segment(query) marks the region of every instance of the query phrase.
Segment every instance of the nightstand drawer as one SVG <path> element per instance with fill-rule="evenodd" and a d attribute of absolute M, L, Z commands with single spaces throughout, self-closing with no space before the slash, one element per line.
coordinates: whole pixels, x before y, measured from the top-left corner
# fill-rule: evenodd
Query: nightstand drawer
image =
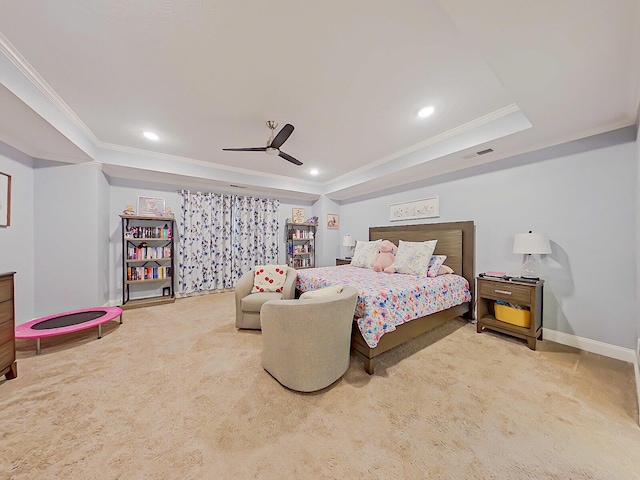
<path fill-rule="evenodd" d="M 483 296 L 518 304 L 523 304 L 527 305 L 531 303 L 531 288 L 525 286 L 521 286 L 499 282 L 482 281 L 484 282 L 480 282 L 480 295 Z"/>

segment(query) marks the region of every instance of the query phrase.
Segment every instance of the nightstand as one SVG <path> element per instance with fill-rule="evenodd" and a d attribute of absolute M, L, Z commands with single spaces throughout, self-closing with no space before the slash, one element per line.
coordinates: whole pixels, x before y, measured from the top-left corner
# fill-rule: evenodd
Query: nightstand
<path fill-rule="evenodd" d="M 343 265 L 348 265 L 351 263 L 351 259 L 337 258 L 336 259 L 336 266 Z"/>
<path fill-rule="evenodd" d="M 526 340 L 529 349 L 536 350 L 536 340 L 542 340 L 543 298 L 543 289 L 544 281 L 542 280 L 535 284 L 520 283 L 515 280 L 488 279 L 480 276 L 477 280 L 477 332 L 480 333 L 486 329 L 492 330 Z M 519 305 L 529 312 L 530 326 L 523 326 L 496 319 L 495 306 L 497 300 Z"/>

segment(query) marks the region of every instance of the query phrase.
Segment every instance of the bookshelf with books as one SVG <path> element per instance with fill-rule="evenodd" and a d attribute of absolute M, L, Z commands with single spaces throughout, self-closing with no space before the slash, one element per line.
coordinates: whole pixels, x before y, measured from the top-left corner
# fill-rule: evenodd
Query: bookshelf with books
<path fill-rule="evenodd" d="M 127 309 L 175 302 L 174 279 L 174 243 L 175 219 L 171 217 L 120 215 L 122 222 L 123 267 L 123 278 L 122 282 L 123 294 L 122 307 Z"/>
<path fill-rule="evenodd" d="M 317 223 L 295 223 L 287 222 L 286 226 L 287 244 L 287 264 L 295 269 L 310 268 L 315 267 L 315 246 Z"/>

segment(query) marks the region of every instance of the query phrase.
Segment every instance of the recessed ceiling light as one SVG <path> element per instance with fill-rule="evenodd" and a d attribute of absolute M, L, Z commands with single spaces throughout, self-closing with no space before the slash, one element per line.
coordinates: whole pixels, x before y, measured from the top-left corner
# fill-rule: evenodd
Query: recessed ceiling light
<path fill-rule="evenodd" d="M 313 175 L 317 175 L 319 173 L 317 169 L 312 169 L 311 171 L 310 169 L 310 174 Z"/>
<path fill-rule="evenodd" d="M 158 140 L 159 138 L 159 136 L 152 132 L 146 131 L 142 134 L 148 139 L 153 140 Z"/>
<path fill-rule="evenodd" d="M 432 106 L 428 106 L 423 108 L 418 112 L 418 116 L 422 118 L 425 118 L 433 114 L 435 110 L 436 109 Z"/>

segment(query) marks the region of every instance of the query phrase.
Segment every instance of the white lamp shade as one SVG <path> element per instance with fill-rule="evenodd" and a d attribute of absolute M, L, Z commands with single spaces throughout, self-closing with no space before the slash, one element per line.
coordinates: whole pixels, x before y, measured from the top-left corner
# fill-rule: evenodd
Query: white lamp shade
<path fill-rule="evenodd" d="M 527 233 L 523 233 L 515 234 L 514 239 L 513 253 L 522 254 L 550 254 L 552 253 L 549 239 L 546 233 L 535 233 L 529 232 Z"/>
<path fill-rule="evenodd" d="M 350 247 L 355 246 L 356 242 L 355 241 L 351 236 L 352 235 L 345 235 L 343 238 L 342 245 L 346 247 Z"/>

